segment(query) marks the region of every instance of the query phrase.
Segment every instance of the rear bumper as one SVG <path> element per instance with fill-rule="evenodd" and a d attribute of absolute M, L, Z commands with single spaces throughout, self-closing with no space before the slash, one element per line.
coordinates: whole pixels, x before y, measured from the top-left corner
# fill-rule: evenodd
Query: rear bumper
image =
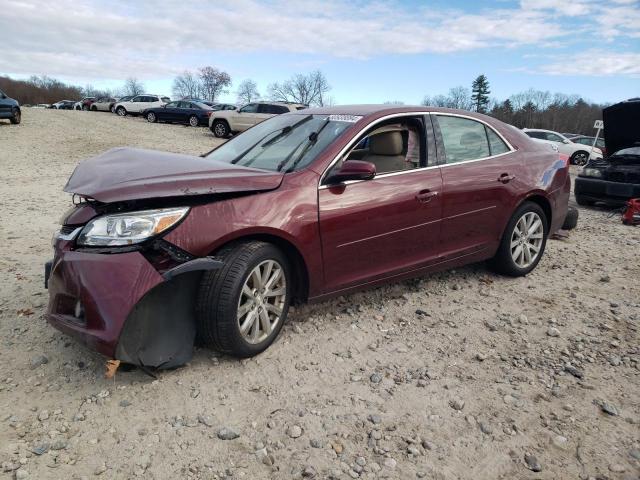
<path fill-rule="evenodd" d="M 616 206 L 624 205 L 631 198 L 635 198 L 640 197 L 640 184 L 613 182 L 601 179 L 582 177 L 576 177 L 575 182 L 574 191 L 575 195 L 591 201 L 597 201 Z"/>

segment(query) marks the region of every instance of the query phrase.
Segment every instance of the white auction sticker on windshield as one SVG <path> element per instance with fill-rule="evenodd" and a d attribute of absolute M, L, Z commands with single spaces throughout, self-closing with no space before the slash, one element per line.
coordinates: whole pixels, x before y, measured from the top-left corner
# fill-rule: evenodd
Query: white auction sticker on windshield
<path fill-rule="evenodd" d="M 334 115 L 330 115 L 327 119 L 331 121 L 346 122 L 354 123 L 356 122 L 362 118 L 362 116 L 350 115 L 340 114 L 336 114 Z"/>

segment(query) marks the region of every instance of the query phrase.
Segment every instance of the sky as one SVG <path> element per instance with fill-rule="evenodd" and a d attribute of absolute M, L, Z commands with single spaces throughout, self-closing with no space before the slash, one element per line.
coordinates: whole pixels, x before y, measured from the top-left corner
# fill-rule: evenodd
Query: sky
<path fill-rule="evenodd" d="M 418 105 L 426 95 L 446 94 L 450 88 L 460 85 L 469 87 L 476 76 L 484 73 L 489 79 L 492 97 L 502 99 L 529 88 L 579 95 L 591 101 L 611 103 L 640 95 L 640 0 L 532 0 L 508 1 L 440 0 L 428 1 L 400 0 L 367 2 L 356 0 L 311 0 L 287 1 L 235 0 L 229 3 L 204 0 L 1 0 L 0 5 L 0 31 L 3 37 L 0 52 L 0 74 L 18 78 L 44 74 L 71 83 L 111 89 L 121 87 L 126 77 L 135 77 L 144 83 L 147 93 L 170 94 L 174 76 L 209 64 L 230 74 L 234 83 L 221 100 L 234 102 L 237 85 L 244 79 L 254 79 L 261 94 L 266 95 L 268 84 L 319 69 L 325 74 L 332 88 L 329 94 L 335 104 L 398 102 Z"/>

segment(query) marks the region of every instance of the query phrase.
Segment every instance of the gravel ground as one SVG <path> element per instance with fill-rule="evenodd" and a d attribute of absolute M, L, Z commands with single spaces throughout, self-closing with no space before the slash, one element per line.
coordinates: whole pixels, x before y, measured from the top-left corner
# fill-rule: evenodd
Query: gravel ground
<path fill-rule="evenodd" d="M 195 154 L 210 150 L 217 142 L 207 129 L 158 124 L 102 113 L 24 109 L 22 126 L 0 122 L 0 160 L 2 166 L 0 272 L 0 478 L 66 479 L 87 478 L 222 478 L 565 479 L 638 479 L 640 470 L 640 364 L 638 330 L 640 319 L 640 229 L 626 226 L 603 210 L 581 209 L 579 227 L 562 240 L 551 240 L 540 266 L 526 278 L 512 279 L 495 276 L 483 263 L 295 309 L 275 345 L 256 358 L 240 361 L 201 349 L 187 367 L 159 373 L 156 380 L 139 371 L 119 371 L 113 380 L 104 379 L 105 360 L 47 325 L 44 316 L 47 294 L 43 287 L 43 264 L 51 255 L 50 239 L 71 199 L 61 190 L 77 162 L 112 147 L 126 145 Z"/>

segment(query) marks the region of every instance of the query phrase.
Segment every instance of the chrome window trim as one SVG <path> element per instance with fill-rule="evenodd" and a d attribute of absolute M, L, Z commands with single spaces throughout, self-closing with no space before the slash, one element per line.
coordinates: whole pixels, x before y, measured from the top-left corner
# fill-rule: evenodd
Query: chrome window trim
<path fill-rule="evenodd" d="M 409 116 L 419 116 L 430 115 L 451 116 L 469 119 L 480 123 L 491 129 L 506 144 L 509 149 L 507 152 L 480 158 L 453 163 L 435 165 L 408 170 L 385 173 L 375 176 L 372 180 L 383 178 L 439 168 L 458 165 L 492 159 L 512 153 L 516 150 L 506 138 L 498 131 L 485 121 L 471 116 L 455 113 L 434 112 L 426 111 L 418 111 L 416 112 L 404 112 L 387 115 L 376 120 L 364 126 L 352 139 L 334 158 L 321 174 L 318 185 L 318 190 L 321 190 L 337 186 L 335 185 L 323 185 L 327 172 L 343 157 L 345 153 L 355 145 L 357 140 L 361 135 L 365 131 L 384 121 L 395 118 Z M 363 182 L 367 182 L 371 180 L 353 180 L 351 181 L 343 182 L 339 185 L 348 185 Z"/>

